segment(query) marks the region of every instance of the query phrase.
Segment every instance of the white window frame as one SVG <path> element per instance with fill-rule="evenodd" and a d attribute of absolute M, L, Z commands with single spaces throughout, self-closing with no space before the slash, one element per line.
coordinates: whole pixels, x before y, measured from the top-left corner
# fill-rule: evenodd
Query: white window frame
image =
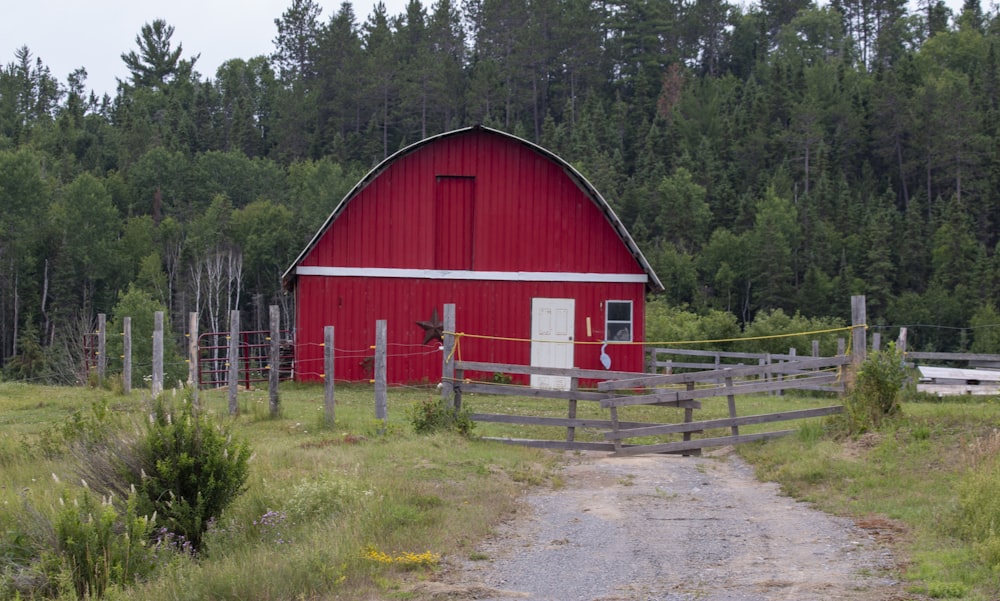
<path fill-rule="evenodd" d="M 610 343 L 621 342 L 634 342 L 634 310 L 633 301 L 629 300 L 605 300 L 605 340 Z M 611 308 L 612 304 L 627 304 L 629 312 L 629 317 L 628 321 L 619 319 L 615 320 L 611 320 Z M 623 324 L 627 328 L 628 338 L 616 338 Z M 614 328 L 614 335 L 611 334 Z"/>

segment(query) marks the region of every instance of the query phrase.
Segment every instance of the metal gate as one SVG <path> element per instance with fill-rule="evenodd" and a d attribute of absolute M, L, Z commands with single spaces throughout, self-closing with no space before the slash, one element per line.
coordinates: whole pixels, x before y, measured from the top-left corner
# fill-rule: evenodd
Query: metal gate
<path fill-rule="evenodd" d="M 255 383 L 268 381 L 271 367 L 270 352 L 271 342 L 270 331 L 241 331 L 237 347 L 238 355 L 235 359 L 238 363 L 237 377 L 239 384 L 249 390 Z M 228 385 L 230 362 L 229 354 L 230 336 L 229 332 L 209 332 L 198 336 L 198 382 L 199 388 L 223 387 Z M 279 345 L 279 381 L 293 380 L 295 360 L 294 345 L 289 331 L 281 331 Z"/>

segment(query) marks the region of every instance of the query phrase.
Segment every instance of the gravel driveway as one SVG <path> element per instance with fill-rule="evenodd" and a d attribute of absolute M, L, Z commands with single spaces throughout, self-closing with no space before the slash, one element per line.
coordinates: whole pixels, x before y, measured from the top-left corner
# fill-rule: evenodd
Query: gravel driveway
<path fill-rule="evenodd" d="M 710 457 L 644 456 L 629 458 L 584 453 L 574 454 L 562 472 L 564 487 L 534 493 L 525 499 L 523 509 L 476 550 L 486 560 L 453 559 L 436 581 L 419 583 L 413 593 L 420 599 L 534 600 L 561 601 L 661 600 L 666 601 L 874 600 L 907 599 L 900 584 L 892 579 L 894 560 L 889 550 L 847 519 L 832 517 L 781 495 L 775 484 L 757 482 L 751 468 L 730 452 Z"/>

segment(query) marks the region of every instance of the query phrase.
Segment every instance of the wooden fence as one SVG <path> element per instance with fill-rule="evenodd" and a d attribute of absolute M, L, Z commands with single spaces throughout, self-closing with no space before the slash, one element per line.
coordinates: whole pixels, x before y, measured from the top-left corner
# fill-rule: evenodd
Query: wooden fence
<path fill-rule="evenodd" d="M 688 349 L 653 347 L 647 347 L 647 371 L 652 374 L 671 374 L 678 370 L 715 370 L 752 365 L 762 366 L 791 361 L 798 361 L 806 357 L 798 356 L 795 348 L 790 348 L 787 354 L 759 353 Z M 812 390 L 835 392 L 842 392 L 843 388 L 840 384 L 830 385 L 818 384 L 811 388 L 801 387 Z M 781 373 L 773 374 L 766 370 L 755 373 L 758 377 L 765 380 L 782 377 Z M 837 356 L 845 355 L 845 340 L 839 338 Z M 812 341 L 812 357 L 819 357 L 819 341 Z M 774 394 L 781 394 L 780 387 Z M 662 357 L 673 357 L 668 359 Z"/>
<path fill-rule="evenodd" d="M 738 416 L 735 397 L 788 390 L 835 390 L 843 393 L 844 367 L 853 361 L 847 354 L 831 357 L 793 359 L 762 365 L 725 368 L 666 375 L 653 375 L 602 382 L 597 388 L 610 396 L 600 404 L 611 411 L 612 429 L 603 436 L 614 443 L 614 452 L 619 455 L 690 452 L 704 448 L 737 444 L 788 435 L 795 430 L 782 430 L 740 435 L 739 427 L 745 425 L 771 423 L 832 415 L 844 411 L 841 405 L 765 414 Z M 691 410 L 686 408 L 684 423 L 636 426 L 619 422 L 616 412 L 619 408 L 636 405 L 678 405 L 712 397 L 726 397 L 729 417 L 719 419 L 695 421 L 691 417 Z M 623 442 L 629 439 L 678 433 L 683 435 L 684 441 L 628 445 Z M 728 427 L 730 434 L 694 440 L 692 434 Z M 684 386 L 683 390 L 663 386 Z"/>
<path fill-rule="evenodd" d="M 666 375 L 656 375 L 590 370 L 549 368 L 465 361 L 455 361 L 455 376 L 452 381 L 456 406 L 461 406 L 463 393 L 474 393 L 563 400 L 567 402 L 567 417 L 475 413 L 470 416 L 474 421 L 565 428 L 565 440 L 500 438 L 502 442 L 543 448 L 610 451 L 618 455 L 653 453 L 697 454 L 703 448 L 722 446 L 787 435 L 795 430 L 786 430 L 740 435 L 739 426 L 787 421 L 835 414 L 843 411 L 840 405 L 768 414 L 738 416 L 735 397 L 792 389 L 843 391 L 843 368 L 853 360 L 848 354 L 833 357 L 791 358 L 763 365 L 738 366 Z M 570 378 L 571 390 L 552 390 L 465 380 L 466 371 L 507 374 L 561 376 Z M 683 408 L 685 420 L 681 423 L 632 422 L 618 419 L 620 408 L 639 405 Z M 726 397 L 730 414 L 728 418 L 694 421 L 694 411 L 702 407 L 700 400 L 714 397 Z M 607 418 L 577 418 L 578 402 L 594 403 L 607 412 Z M 577 428 L 594 428 L 602 431 L 603 441 L 591 442 L 575 440 Z M 684 439 L 676 442 L 628 443 L 628 439 L 678 434 Z M 719 428 L 729 428 L 729 435 L 695 439 L 692 435 Z M 579 380 L 599 380 L 597 390 L 579 390 Z"/>

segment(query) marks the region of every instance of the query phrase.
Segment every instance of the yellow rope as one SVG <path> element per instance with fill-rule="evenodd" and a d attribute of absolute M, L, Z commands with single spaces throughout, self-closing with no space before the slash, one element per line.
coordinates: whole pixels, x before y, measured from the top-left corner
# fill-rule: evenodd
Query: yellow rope
<path fill-rule="evenodd" d="M 684 345 L 750 341 L 815 335 L 846 331 L 851 331 L 858 326 L 867 329 L 867 325 L 862 324 L 857 326 L 850 326 L 820 330 L 740 338 L 660 342 L 649 342 L 581 341 L 552 341 L 527 338 L 505 337 L 447 331 L 443 333 L 455 336 L 455 348 L 457 349 L 459 341 L 462 337 L 499 341 L 516 342 L 544 342 L 556 344 L 601 345 L 605 344 L 655 346 L 660 345 Z"/>
<path fill-rule="evenodd" d="M 454 342 L 451 350 L 446 360 L 446 361 L 450 363 L 457 353 L 459 361 L 461 361 L 461 354 L 459 350 L 461 337 L 465 334 L 450 332 L 443 332 L 446 334 L 450 334 L 454 336 Z"/>

